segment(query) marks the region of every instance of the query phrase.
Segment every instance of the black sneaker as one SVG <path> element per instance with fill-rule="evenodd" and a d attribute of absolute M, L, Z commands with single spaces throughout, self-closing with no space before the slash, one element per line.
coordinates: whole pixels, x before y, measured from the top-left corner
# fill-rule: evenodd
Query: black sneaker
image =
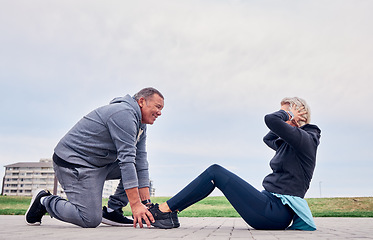
<path fill-rule="evenodd" d="M 171 213 L 167 212 L 168 213 L 161 212 L 159 209 L 159 205 L 157 204 L 153 205 L 151 205 L 148 210 L 151 212 L 154 218 L 155 222 L 150 224 L 152 225 L 152 226 L 164 229 L 169 229 L 174 227 L 174 225 L 171 217 Z"/>
<path fill-rule="evenodd" d="M 109 225 L 116 226 L 126 226 L 133 225 L 133 220 L 123 216 L 123 212 L 121 209 L 115 210 L 114 211 L 109 213 L 106 206 L 103 207 L 102 216 L 102 223 Z"/>
<path fill-rule="evenodd" d="M 180 225 L 178 218 L 178 212 L 174 211 L 175 212 L 171 212 L 171 217 L 173 224 L 173 228 L 177 228 L 181 226 Z"/>
<path fill-rule="evenodd" d="M 41 204 L 40 200 L 41 198 L 46 196 L 50 196 L 52 194 L 48 191 L 47 191 L 40 189 L 35 192 L 30 203 L 30 205 L 25 215 L 25 219 L 27 224 L 30 225 L 40 225 L 42 217 L 47 213 L 46 208 Z"/>

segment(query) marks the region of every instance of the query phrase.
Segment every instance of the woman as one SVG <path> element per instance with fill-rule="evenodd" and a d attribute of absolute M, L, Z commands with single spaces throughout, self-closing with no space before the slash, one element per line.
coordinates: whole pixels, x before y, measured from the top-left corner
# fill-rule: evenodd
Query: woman
<path fill-rule="evenodd" d="M 176 195 L 161 205 L 152 206 L 161 212 L 170 214 L 162 214 L 164 219 L 174 223 L 173 227 L 179 227 L 176 213 L 184 209 L 206 197 L 213 191 L 215 187 L 219 188 L 244 220 L 251 226 L 256 229 L 279 230 L 284 229 L 317 230 L 307 203 L 303 198 L 309 187 L 315 166 L 317 149 L 320 137 L 320 129 L 315 125 L 310 125 L 310 110 L 307 104 L 303 99 L 296 97 L 292 98 L 284 98 L 281 102 L 281 110 L 265 116 L 265 122 L 270 131 L 264 138 L 264 142 L 271 148 L 277 152 L 270 162 L 270 166 L 273 172 L 264 178 L 263 183 L 264 190 L 260 192 L 242 179 L 217 164 L 211 166 Z"/>

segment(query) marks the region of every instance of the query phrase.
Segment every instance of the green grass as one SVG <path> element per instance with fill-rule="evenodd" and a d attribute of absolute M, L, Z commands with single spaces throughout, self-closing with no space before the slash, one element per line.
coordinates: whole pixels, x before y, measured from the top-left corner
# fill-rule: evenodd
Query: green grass
<path fill-rule="evenodd" d="M 314 217 L 373 217 L 373 197 L 361 197 L 357 198 L 312 198 L 306 199 Z M 180 212 L 180 217 L 239 217 L 238 213 L 233 208 L 225 197 L 209 197 Z M 32 197 L 22 197 L 0 196 L 0 215 L 24 215 L 28 207 Z M 161 203 L 169 199 L 169 197 L 153 197 L 151 201 Z M 129 205 L 123 209 L 126 216 L 127 215 L 132 215 Z M 107 199 L 103 199 L 103 205 L 107 205 Z"/>
<path fill-rule="evenodd" d="M 0 215 L 24 215 L 28 208 L 29 204 L 31 200 L 31 197 L 20 197 L 4 196 L 0 196 Z"/>
<path fill-rule="evenodd" d="M 358 197 L 356 198 L 313 198 L 307 199 L 307 201 L 314 217 L 373 217 L 373 197 Z"/>

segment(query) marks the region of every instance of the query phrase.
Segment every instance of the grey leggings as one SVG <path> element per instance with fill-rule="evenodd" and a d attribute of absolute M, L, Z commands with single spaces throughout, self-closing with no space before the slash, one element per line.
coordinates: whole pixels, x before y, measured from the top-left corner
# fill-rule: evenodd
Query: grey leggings
<path fill-rule="evenodd" d="M 83 227 L 96 227 L 101 223 L 102 217 L 102 193 L 105 180 L 118 179 L 122 178 L 119 166 L 117 162 L 111 164 L 100 168 L 91 168 L 75 166 L 59 166 L 54 161 L 54 167 L 55 173 L 59 182 L 67 195 L 68 200 L 53 195 L 46 198 L 43 202 L 49 214 L 54 217 L 62 221 L 71 223 Z M 124 190 L 122 182 L 120 182 L 115 195 L 110 198 L 109 203 L 109 207 L 115 209 L 127 205 L 128 200 Z M 54 155 L 54 159 L 58 158 L 58 156 Z"/>

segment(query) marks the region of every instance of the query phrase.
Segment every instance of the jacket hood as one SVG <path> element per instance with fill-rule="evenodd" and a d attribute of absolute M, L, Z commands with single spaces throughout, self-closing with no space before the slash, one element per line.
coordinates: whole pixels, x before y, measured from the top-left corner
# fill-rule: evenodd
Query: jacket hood
<path fill-rule="evenodd" d="M 136 112 L 138 115 L 140 122 L 142 117 L 142 116 L 140 108 L 137 102 L 134 98 L 127 94 L 126 96 L 122 97 L 117 97 L 113 99 L 110 103 L 111 104 L 122 103 L 126 103 L 132 107 Z"/>
<path fill-rule="evenodd" d="M 301 127 L 301 128 L 307 131 L 310 131 L 315 133 L 320 136 L 321 132 L 321 131 L 318 126 L 317 126 L 313 124 L 307 124 Z"/>
<path fill-rule="evenodd" d="M 117 103 L 125 102 L 130 104 L 131 105 L 135 104 L 133 103 L 137 104 L 137 103 L 134 98 L 133 99 L 130 95 L 126 94 L 128 95 L 121 97 L 117 97 L 110 101 L 110 104 Z"/>
<path fill-rule="evenodd" d="M 319 127 L 315 125 L 311 124 L 307 124 L 301 127 L 301 128 L 314 136 L 315 140 L 319 143 L 319 140 L 321 136 L 321 131 Z"/>

